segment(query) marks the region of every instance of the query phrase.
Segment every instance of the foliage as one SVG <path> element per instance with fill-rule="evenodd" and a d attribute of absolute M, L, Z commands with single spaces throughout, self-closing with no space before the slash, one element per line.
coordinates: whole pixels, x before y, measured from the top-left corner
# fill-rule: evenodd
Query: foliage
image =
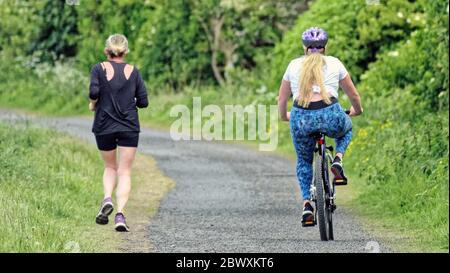
<path fill-rule="evenodd" d="M 0 54 L 0 68 L 2 72 L 0 75 L 0 101 L 4 106 L 18 107 L 22 107 L 47 113 L 58 114 L 70 114 L 87 113 L 87 89 L 89 84 L 87 75 L 77 70 L 73 62 L 56 62 L 53 66 L 46 63 L 29 63 L 20 59 L 13 61 Z"/>
<path fill-rule="evenodd" d="M 30 53 L 38 57 L 41 62 L 48 62 L 52 63 L 56 60 L 67 57 L 71 57 L 75 56 L 78 31 L 77 28 L 77 14 L 73 5 L 68 5 L 63 1 L 54 1 L 48 0 L 38 14 L 42 21 L 40 27 L 39 34 L 36 39 L 34 39 L 30 46 Z"/>
<path fill-rule="evenodd" d="M 40 24 L 41 18 L 37 15 L 39 10 L 42 8 L 42 1 L 38 0 L 23 1 L 11 0 L 0 1 L 0 49 L 4 54 L 13 57 L 22 56 L 27 52 L 29 47 L 33 40 L 37 37 L 39 29 L 35 26 Z"/>
<path fill-rule="evenodd" d="M 129 0 L 105 0 L 103 1 L 86 1 L 76 7 L 79 20 L 77 26 L 80 33 L 79 42 L 77 45 L 78 53 L 76 58 L 78 66 L 83 72 L 89 72 L 93 65 L 105 59 L 103 52 L 105 45 L 105 41 L 109 35 L 116 33 L 123 33 L 129 40 L 130 50 L 129 61 L 133 62 L 139 59 L 134 49 L 135 41 L 144 35 L 140 30 L 141 26 L 150 18 L 153 16 L 151 12 L 155 6 L 148 1 L 140 2 Z"/>
<path fill-rule="evenodd" d="M 13 58 L 24 54 L 26 46 L 39 34 L 30 22 L 21 25 L 18 16 L 35 19 L 36 10 L 17 9 L 12 12 L 9 4 L 0 13 L 10 20 L 1 21 L 0 88 L 0 101 L 2 105 L 23 107 L 47 113 L 68 114 L 87 113 L 87 72 L 93 64 L 104 58 L 102 51 L 104 41 L 110 33 L 121 32 L 129 37 L 131 49 L 129 60 L 137 64 L 155 95 L 151 97 L 150 111 L 144 111 L 139 117 L 145 122 L 166 126 L 170 125 L 169 109 L 177 103 L 191 105 L 193 96 L 202 96 L 202 104 L 276 104 L 277 88 L 289 60 L 303 54 L 299 37 L 304 29 L 314 25 L 326 28 L 330 37 L 328 53 L 341 59 L 350 72 L 361 94 L 365 111 L 362 117 L 354 119 L 354 138 L 345 159 L 346 169 L 353 183 L 361 185 L 354 206 L 373 219 L 382 219 L 382 225 L 402 232 L 416 241 L 419 250 L 434 251 L 448 250 L 448 18 L 448 1 L 428 1 L 380 0 L 380 5 L 368 5 L 365 0 L 343 1 L 319 0 L 313 2 L 308 11 L 301 13 L 306 8 L 302 3 L 296 8 L 288 8 L 298 1 L 278 1 L 264 0 L 242 1 L 189 0 L 181 1 L 147 1 L 137 5 L 135 1 L 118 1 L 106 0 L 85 2 L 77 8 L 79 37 L 76 62 L 57 62 L 54 66 L 30 63 L 27 57 Z M 288 124 L 279 124 L 279 150 L 293 154 Z M 214 30 L 222 20 L 220 35 L 215 35 Z M 346 108 L 350 104 L 343 95 L 340 100 Z M 291 23 L 296 11 L 300 14 L 296 23 Z M 118 14 L 111 14 L 111 6 L 115 6 Z M 219 75 L 225 84 L 217 86 Z"/>
<path fill-rule="evenodd" d="M 448 110 L 448 15 L 444 5 L 434 3 L 426 6 L 426 15 L 423 19 L 427 24 L 411 34 L 408 38 L 401 42 L 391 45 L 391 50 L 377 55 L 378 60 L 370 66 L 370 68 L 361 78 L 363 79 L 360 86 L 362 93 L 366 95 L 368 99 L 376 100 L 382 97 L 389 97 L 396 93 L 407 93 L 410 91 L 414 96 L 414 104 L 420 109 L 411 109 L 405 106 L 400 113 L 404 118 L 408 118 L 405 114 L 409 113 L 409 118 L 418 116 L 422 115 L 421 109 L 428 111 Z"/>
<path fill-rule="evenodd" d="M 422 111 L 411 120 L 403 118 L 404 107 L 413 108 L 412 112 L 421 110 L 413 107 L 415 98 L 405 89 L 405 93 L 393 95 L 387 99 L 381 99 L 377 102 L 371 102 L 366 107 L 366 112 L 370 118 L 364 117 L 365 121 L 356 121 L 354 137 L 347 152 L 345 164 L 352 175 L 352 180 L 360 189 L 360 194 L 354 202 L 355 206 L 366 215 L 380 223 L 388 229 L 402 232 L 408 238 L 404 242 L 416 245 L 415 251 L 448 251 L 448 198 L 449 194 L 448 181 L 448 150 L 449 131 L 448 111 L 443 111 L 439 113 L 427 113 Z M 402 251 L 411 251 L 411 249 L 405 249 L 401 242 L 396 242 Z M 401 101 L 400 106 L 393 101 Z M 379 114 L 381 106 L 384 110 Z"/>
<path fill-rule="evenodd" d="M 144 23 L 141 30 L 142 37 L 136 41 L 136 50 L 139 57 L 138 63 L 140 67 L 145 67 L 141 71 L 146 79 L 151 79 L 148 82 L 152 89 L 160 88 L 166 86 L 174 89 L 178 89 L 180 85 L 184 85 L 189 82 L 193 83 L 207 79 L 211 77 L 209 65 L 209 59 L 207 55 L 208 47 L 207 43 L 199 22 L 192 18 L 192 8 L 187 1 L 177 1 L 163 0 L 156 6 L 151 18 Z"/>
<path fill-rule="evenodd" d="M 396 42 L 408 37 L 411 32 L 424 24 L 422 5 L 418 2 L 409 2 L 400 0 L 380 1 L 380 5 L 367 5 L 365 0 L 343 1 L 319 0 L 314 2 L 309 11 L 300 17 L 294 27 L 284 37 L 282 42 L 275 47 L 275 58 L 271 66 L 271 76 L 269 84 L 271 90 L 276 90 L 289 61 L 303 54 L 301 39 L 301 32 L 312 26 L 318 26 L 325 29 L 329 35 L 329 41 L 327 47 L 327 54 L 338 57 L 350 71 L 353 79 L 357 81 L 370 62 L 374 61 L 376 54 L 381 50 L 386 50 Z"/>
<path fill-rule="evenodd" d="M 222 84 L 231 82 L 229 75 L 236 68 L 249 70 L 254 68 L 258 59 L 263 59 L 276 42 L 277 43 L 286 27 L 297 15 L 296 12 L 300 12 L 305 9 L 305 1 L 285 1 L 281 3 L 277 1 L 260 0 L 246 1 L 193 0 L 189 1 L 172 1 L 167 0 L 159 2 L 152 14 L 152 18 L 144 23 L 141 31 L 143 35 L 136 43 L 138 54 L 142 59 L 140 67 L 146 67 L 143 72 L 146 78 L 151 79 L 150 84 L 155 87 L 168 86 L 176 91 L 187 85 L 209 84 L 216 82 Z"/>

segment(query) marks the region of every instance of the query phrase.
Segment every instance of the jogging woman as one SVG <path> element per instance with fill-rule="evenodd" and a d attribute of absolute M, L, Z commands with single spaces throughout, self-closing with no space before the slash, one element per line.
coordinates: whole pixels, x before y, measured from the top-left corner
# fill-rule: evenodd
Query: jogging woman
<path fill-rule="evenodd" d="M 282 121 L 290 121 L 291 136 L 297 155 L 297 166 L 296 171 L 301 190 L 304 203 L 302 223 L 314 221 L 314 210 L 310 201 L 310 188 L 313 176 L 312 166 L 315 140 L 310 134 L 323 131 L 328 136 L 334 138 L 336 143 L 336 154 L 331 169 L 335 177 L 335 185 L 347 185 L 347 180 L 342 165 L 343 157 L 352 137 L 352 121 L 338 102 L 338 90 L 339 86 L 343 89 L 351 101 L 350 116 L 356 116 L 362 114 L 363 110 L 361 104 L 359 95 L 346 69 L 339 59 L 325 55 L 325 49 L 328 39 L 327 33 L 319 28 L 311 28 L 302 33 L 302 39 L 304 51 L 304 56 L 295 59 L 290 62 L 283 77 L 279 93 L 279 109 Z M 292 93 L 294 102 L 291 112 L 286 111 L 288 99 Z"/>
<path fill-rule="evenodd" d="M 144 83 L 138 70 L 125 62 L 124 57 L 129 51 L 127 38 L 120 34 L 114 34 L 107 39 L 104 53 L 108 60 L 95 65 L 92 70 L 89 92 L 90 103 L 88 108 L 95 113 L 92 131 L 95 135 L 97 144 L 104 162 L 104 172 L 103 176 L 104 198 L 96 218 L 96 223 L 103 225 L 108 223 L 108 217 L 114 210 L 112 198 L 112 193 L 116 186 L 116 178 L 118 181 L 116 190 L 117 212 L 115 219 L 115 230 L 120 231 L 129 231 L 124 214 L 124 208 L 128 199 L 131 187 L 131 170 L 138 144 L 140 128 L 137 108 L 144 108 L 148 106 L 147 92 Z M 119 155 L 119 161 L 116 157 L 117 146 Z"/>

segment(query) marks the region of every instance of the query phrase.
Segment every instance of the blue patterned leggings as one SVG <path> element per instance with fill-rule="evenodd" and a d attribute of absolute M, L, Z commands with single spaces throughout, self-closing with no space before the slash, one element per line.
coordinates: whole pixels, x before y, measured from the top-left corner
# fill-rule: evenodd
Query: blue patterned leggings
<path fill-rule="evenodd" d="M 298 179 L 302 193 L 303 200 L 310 200 L 310 188 L 313 176 L 313 156 L 315 145 L 315 139 L 309 135 L 316 132 L 324 132 L 327 136 L 335 139 L 336 147 L 336 153 L 340 153 L 344 154 L 352 138 L 352 123 L 350 118 L 343 110 L 338 102 L 325 108 L 314 110 L 308 110 L 295 107 L 291 108 L 290 121 L 291 136 L 297 155 L 297 166 L 296 170 Z"/>

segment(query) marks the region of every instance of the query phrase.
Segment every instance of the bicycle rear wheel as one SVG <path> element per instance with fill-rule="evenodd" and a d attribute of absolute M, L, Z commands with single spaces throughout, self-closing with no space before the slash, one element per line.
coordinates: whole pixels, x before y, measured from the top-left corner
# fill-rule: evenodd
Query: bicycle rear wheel
<path fill-rule="evenodd" d="M 328 240 L 334 240 L 333 225 L 333 217 L 332 200 L 330 200 L 330 198 L 333 194 L 334 191 L 332 183 L 330 183 L 330 174 L 328 166 L 328 160 L 323 161 L 323 177 L 324 181 L 323 185 L 327 185 L 328 189 L 328 191 L 325 195 L 326 206 L 325 207 L 325 212 L 328 222 L 327 220 L 328 226 Z"/>
<path fill-rule="evenodd" d="M 324 187 L 323 173 L 322 169 L 324 166 L 322 157 L 316 153 L 315 157 L 314 180 L 316 191 L 316 205 L 317 215 L 319 227 L 320 236 L 322 241 L 329 241 L 329 226 L 330 228 L 329 219 L 330 221 L 329 214 L 327 211 L 326 199 L 326 195 Z"/>

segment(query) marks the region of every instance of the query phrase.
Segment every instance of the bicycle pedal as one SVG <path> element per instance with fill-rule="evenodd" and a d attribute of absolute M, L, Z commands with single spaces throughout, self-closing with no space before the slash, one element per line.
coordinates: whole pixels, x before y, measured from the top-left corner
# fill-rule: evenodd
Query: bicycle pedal
<path fill-rule="evenodd" d="M 334 203 L 332 206 L 331 204 L 331 209 L 333 213 L 336 209 L 337 207 Z"/>
<path fill-rule="evenodd" d="M 315 226 L 315 221 L 304 221 L 306 222 L 302 222 L 302 226 L 304 227 L 308 227 Z"/>
<path fill-rule="evenodd" d="M 311 215 L 305 219 L 304 220 L 303 218 L 301 222 L 303 227 L 315 226 L 314 225 L 316 224 L 315 217 L 312 216 L 314 215 Z"/>
<path fill-rule="evenodd" d="M 335 179 L 334 182 L 335 185 L 338 186 L 343 186 L 348 184 L 347 180 L 341 179 Z"/>

